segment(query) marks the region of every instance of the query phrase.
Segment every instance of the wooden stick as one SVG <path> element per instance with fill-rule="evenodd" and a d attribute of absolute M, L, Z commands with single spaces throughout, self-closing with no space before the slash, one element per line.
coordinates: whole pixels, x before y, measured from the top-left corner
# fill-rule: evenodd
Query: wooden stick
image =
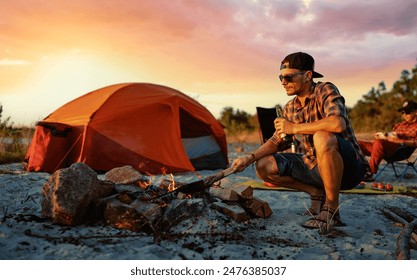
<path fill-rule="evenodd" d="M 414 228 L 417 228 L 417 219 L 411 222 L 404 225 L 403 229 L 398 238 L 397 245 L 397 260 L 409 260 L 410 258 L 410 247 L 411 247 L 410 243 L 412 235 Z"/>
<path fill-rule="evenodd" d="M 410 244 L 414 228 L 417 228 L 417 219 L 415 219 L 409 223 L 402 217 L 390 210 L 381 209 L 382 212 L 391 220 L 401 223 L 403 226 L 402 230 L 399 235 L 397 239 L 397 245 L 396 256 L 397 260 L 410 260 L 410 249 L 411 245 Z"/>

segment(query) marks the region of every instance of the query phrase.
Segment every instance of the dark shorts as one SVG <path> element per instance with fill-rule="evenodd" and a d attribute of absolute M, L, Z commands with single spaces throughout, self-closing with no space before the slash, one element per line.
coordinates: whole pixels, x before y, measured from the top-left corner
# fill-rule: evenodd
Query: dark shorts
<path fill-rule="evenodd" d="M 317 164 L 313 169 L 309 169 L 302 159 L 302 154 L 288 153 L 278 153 L 274 155 L 278 168 L 280 176 L 290 176 L 304 183 L 321 188 L 324 188 L 322 179 L 318 170 Z M 364 165 L 361 159 L 357 155 L 352 145 L 349 141 L 345 140 L 338 136 L 337 137 L 339 143 L 340 151 L 343 160 L 344 168 L 341 188 L 342 190 L 351 189 L 357 186 L 363 178 L 365 171 Z"/>

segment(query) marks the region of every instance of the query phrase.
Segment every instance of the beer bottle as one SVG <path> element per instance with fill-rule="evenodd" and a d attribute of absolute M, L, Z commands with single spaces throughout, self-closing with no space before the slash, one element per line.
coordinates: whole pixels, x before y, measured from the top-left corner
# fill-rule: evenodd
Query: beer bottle
<path fill-rule="evenodd" d="M 280 145 L 284 150 L 290 148 L 293 142 L 292 136 L 285 133 L 282 133 L 279 135 L 282 140 L 282 141 Z M 283 110 L 281 106 L 280 105 L 276 105 L 276 112 L 277 118 L 284 118 Z"/>

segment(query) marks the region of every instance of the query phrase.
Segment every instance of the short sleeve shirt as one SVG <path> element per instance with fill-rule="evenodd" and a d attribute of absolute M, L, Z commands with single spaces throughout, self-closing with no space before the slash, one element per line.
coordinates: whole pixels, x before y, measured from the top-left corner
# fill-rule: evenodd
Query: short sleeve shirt
<path fill-rule="evenodd" d="M 344 98 L 334 84 L 328 82 L 324 83 L 313 83 L 313 84 L 304 106 L 300 105 L 302 104 L 296 96 L 286 104 L 284 108 L 284 115 L 288 121 L 296 123 L 310 123 L 315 122 L 327 117 L 334 116 L 340 116 L 344 118 L 346 123 L 346 129 L 342 132 L 338 134 L 342 138 L 351 142 L 359 158 L 366 164 L 368 164 L 362 153 L 357 142 L 353 129 L 351 125 Z M 303 134 L 302 137 L 306 153 L 303 157 L 303 160 L 307 166 L 311 169 L 317 164 L 317 160 L 313 140 L 313 134 Z"/>

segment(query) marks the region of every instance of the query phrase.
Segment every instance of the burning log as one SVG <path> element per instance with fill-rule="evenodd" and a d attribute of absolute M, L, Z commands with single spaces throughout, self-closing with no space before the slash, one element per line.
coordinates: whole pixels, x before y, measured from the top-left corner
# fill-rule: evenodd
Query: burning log
<path fill-rule="evenodd" d="M 176 197 L 179 192 L 191 194 L 201 192 L 206 189 L 209 188 L 215 183 L 219 181 L 229 175 L 234 173 L 234 171 L 232 167 L 230 167 L 217 173 L 213 175 L 209 176 L 204 179 L 200 180 L 177 187 L 165 194 L 164 194 L 154 198 L 157 199 L 172 199 Z"/>
<path fill-rule="evenodd" d="M 135 200 L 129 205 L 133 208 L 138 212 L 147 218 L 151 224 L 156 224 L 160 218 L 162 214 L 163 207 L 159 204 L 153 203 L 147 203 L 139 200 Z"/>
<path fill-rule="evenodd" d="M 151 221 L 149 221 L 148 217 L 139 212 L 131 206 L 123 203 L 116 199 L 107 202 L 104 212 L 104 218 L 105 224 L 110 225 L 116 228 L 129 230 L 137 232 L 142 231 L 150 233 L 155 231 Z"/>
<path fill-rule="evenodd" d="M 157 225 L 160 231 L 164 231 L 166 232 L 174 225 L 178 224 L 183 221 L 192 218 L 201 214 L 205 208 L 204 202 L 200 197 L 195 199 L 182 199 L 184 200 L 177 199 L 172 201 L 166 208 L 163 214 L 160 218 L 160 222 Z"/>

